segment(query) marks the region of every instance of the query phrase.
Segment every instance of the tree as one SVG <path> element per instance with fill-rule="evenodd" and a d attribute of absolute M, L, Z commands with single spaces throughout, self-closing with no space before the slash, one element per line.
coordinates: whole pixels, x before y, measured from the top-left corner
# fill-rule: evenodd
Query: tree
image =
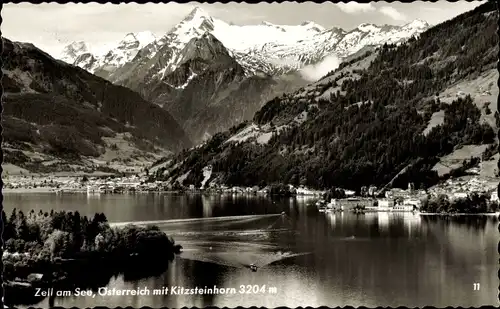
<path fill-rule="evenodd" d="M 3 209 L 1 214 L 2 218 L 2 222 L 4 223 L 3 240 L 6 241 L 14 237 L 15 237 L 15 232 L 11 222 L 7 219 L 6 215 L 4 210 Z"/>
<path fill-rule="evenodd" d="M 48 238 L 46 242 L 44 243 L 44 247 L 47 247 L 50 253 L 51 261 L 56 257 L 60 257 L 64 258 L 69 256 L 72 252 L 72 237 L 70 233 L 63 231 L 59 230 L 55 230 Z"/>
<path fill-rule="evenodd" d="M 28 227 L 26 218 L 23 212 L 19 211 L 18 213 L 16 225 L 16 233 L 19 238 L 24 240 L 28 240 L 29 238 L 29 229 Z"/>

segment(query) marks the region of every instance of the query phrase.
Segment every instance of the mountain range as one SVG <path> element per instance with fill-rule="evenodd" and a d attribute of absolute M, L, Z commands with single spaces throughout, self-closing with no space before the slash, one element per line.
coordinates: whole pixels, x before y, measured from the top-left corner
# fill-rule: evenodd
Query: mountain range
<path fill-rule="evenodd" d="M 149 32 L 130 33 L 107 53 L 96 55 L 89 52 L 90 48 L 85 42 L 76 42 L 66 46 L 60 58 L 65 61 L 80 67 L 115 84 L 127 87 L 137 92 L 145 99 L 165 108 L 181 125 L 193 141 L 197 143 L 244 120 L 250 119 L 256 111 L 275 96 L 303 87 L 314 78 L 307 72 L 321 70 L 333 70 L 338 63 L 365 48 L 374 47 L 387 43 L 399 43 L 426 30 L 429 26 L 425 21 L 417 20 L 402 26 L 363 24 L 350 31 L 337 28 L 326 29 L 312 22 L 306 22 L 296 26 L 275 25 L 267 22 L 256 25 L 238 26 L 216 19 L 197 7 L 179 23 L 159 39 Z M 326 61 L 333 57 L 338 60 Z"/>
<path fill-rule="evenodd" d="M 359 51 L 322 78 L 299 89 L 274 97 L 255 113 L 254 117 L 217 134 L 195 148 L 159 160 L 151 169 L 153 180 L 164 180 L 173 185 L 203 187 L 215 185 L 244 186 L 282 184 L 304 185 L 317 188 L 343 187 L 356 190 L 365 185 L 407 187 L 410 181 L 417 187 L 426 188 L 449 178 L 475 173 L 492 178 L 497 177 L 498 143 L 495 132 L 500 127 L 500 117 L 496 108 L 498 75 L 497 66 L 499 46 L 497 32 L 498 11 L 494 2 L 487 2 L 470 11 L 429 29 L 399 44 L 389 43 Z M 312 26 L 309 31 L 317 31 Z"/>
<path fill-rule="evenodd" d="M 122 166 L 146 164 L 159 156 L 178 151 L 192 145 L 188 137 L 172 116 L 165 110 L 143 99 L 140 95 L 125 87 L 113 84 L 80 68 L 55 59 L 32 44 L 15 42 L 2 37 L 3 49 L 2 83 L 3 87 L 3 113 L 2 118 L 4 163 L 9 163 L 30 171 L 47 172 L 63 170 L 71 171 L 83 168 L 89 170 L 105 169 L 115 171 L 115 163 Z"/>
<path fill-rule="evenodd" d="M 173 71 L 182 59 L 179 55 L 184 47 L 192 38 L 199 38 L 207 32 L 215 36 L 242 66 L 248 74 L 260 72 L 272 75 L 297 70 L 307 65 L 316 63 L 328 56 L 333 54 L 340 58 L 344 58 L 356 52 L 365 46 L 401 42 L 428 29 L 428 23 L 417 19 L 403 26 L 377 25 L 364 23 L 350 31 L 335 27 L 330 29 L 326 29 L 316 23 L 308 21 L 296 26 L 275 25 L 268 22 L 263 22 L 258 25 L 237 26 L 212 17 L 206 12 L 197 6 L 194 10 L 162 37 L 158 39 L 150 32 L 130 33 L 112 49 L 102 55 L 92 55 L 86 42 L 74 42 L 64 48 L 61 59 L 81 67 L 93 73 L 101 70 L 112 71 L 131 61 L 136 56 L 151 58 L 164 46 L 168 46 L 174 55 L 166 66 L 162 67 L 166 72 Z"/>

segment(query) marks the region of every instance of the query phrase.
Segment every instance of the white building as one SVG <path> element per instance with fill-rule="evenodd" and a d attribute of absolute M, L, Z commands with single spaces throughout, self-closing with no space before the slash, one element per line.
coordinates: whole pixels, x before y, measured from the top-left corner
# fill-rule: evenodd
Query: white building
<path fill-rule="evenodd" d="M 377 190 L 377 187 L 375 186 L 370 186 L 368 190 L 368 194 L 371 196 L 375 195 Z"/>
<path fill-rule="evenodd" d="M 463 199 L 468 197 L 468 193 L 466 192 L 454 192 L 450 194 L 449 197 L 452 200 Z"/>
<path fill-rule="evenodd" d="M 418 208 L 420 208 L 422 203 L 421 200 L 417 199 L 413 199 L 409 198 L 408 199 L 404 199 L 403 201 L 403 205 L 412 205 Z"/>
<path fill-rule="evenodd" d="M 355 195 L 355 191 L 349 190 L 345 190 L 345 195 L 348 196 L 353 196 Z"/>
<path fill-rule="evenodd" d="M 499 202 L 498 191 L 496 190 L 491 193 L 490 201 L 493 202 Z"/>
<path fill-rule="evenodd" d="M 395 203 L 394 199 L 384 198 L 386 199 L 379 199 L 377 200 L 378 204 L 378 209 L 381 210 L 388 210 L 394 207 Z"/>

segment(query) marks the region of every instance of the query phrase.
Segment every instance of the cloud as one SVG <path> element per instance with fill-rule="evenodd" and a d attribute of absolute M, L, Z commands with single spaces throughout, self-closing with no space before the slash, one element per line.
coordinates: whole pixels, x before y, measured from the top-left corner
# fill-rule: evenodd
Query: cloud
<path fill-rule="evenodd" d="M 312 82 L 320 79 L 325 76 L 329 72 L 338 68 L 341 62 L 339 58 L 334 55 L 331 55 L 326 57 L 319 63 L 313 65 L 309 65 L 301 69 L 300 73 L 304 79 Z"/>
<path fill-rule="evenodd" d="M 341 10 L 346 13 L 351 14 L 355 14 L 373 11 L 375 10 L 375 7 L 370 3 L 365 3 L 350 2 L 346 3 L 336 3 L 336 6 Z"/>
<path fill-rule="evenodd" d="M 379 12 L 397 21 L 405 21 L 409 18 L 408 17 L 394 8 L 393 7 L 385 6 L 384 6 L 379 9 Z"/>

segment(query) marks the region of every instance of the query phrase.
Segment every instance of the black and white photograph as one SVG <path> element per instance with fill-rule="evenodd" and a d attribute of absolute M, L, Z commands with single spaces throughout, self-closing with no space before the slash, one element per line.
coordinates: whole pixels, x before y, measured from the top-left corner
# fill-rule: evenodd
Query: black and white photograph
<path fill-rule="evenodd" d="M 388 2 L 176 3 L 5 3 L 2 9 L 2 214 L 3 308 L 181 307 L 368 307 L 464 307 L 499 306 L 499 126 L 498 98 L 499 8 L 495 1 Z"/>

